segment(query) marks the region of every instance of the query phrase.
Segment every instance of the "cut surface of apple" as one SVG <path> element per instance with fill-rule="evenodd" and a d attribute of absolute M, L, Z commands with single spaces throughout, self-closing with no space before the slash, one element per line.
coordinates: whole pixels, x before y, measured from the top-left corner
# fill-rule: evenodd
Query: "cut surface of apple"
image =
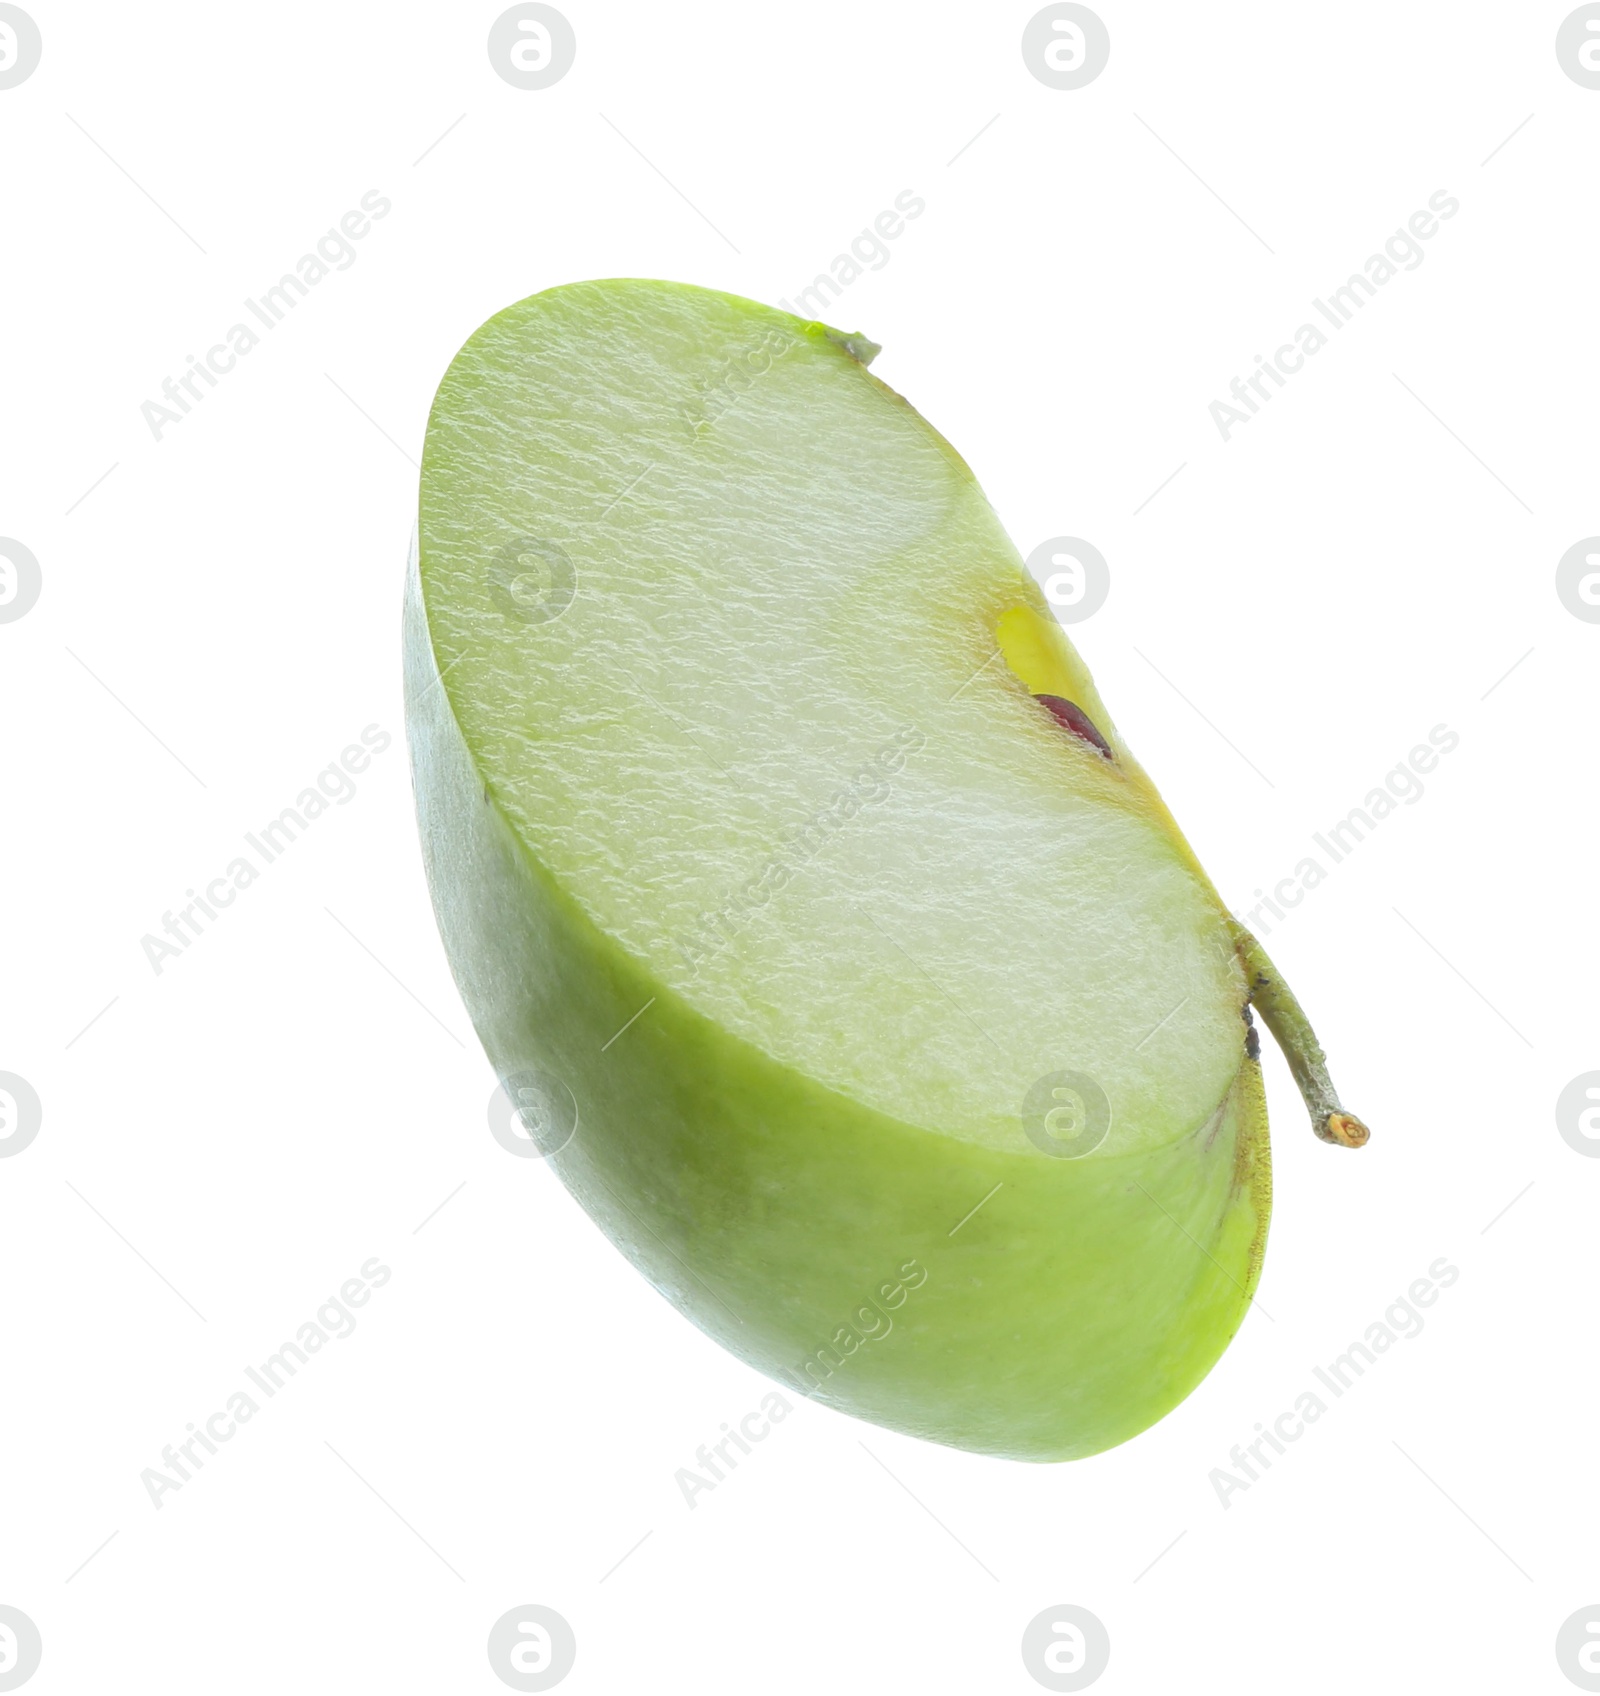
<path fill-rule="evenodd" d="M 1254 961 L 965 465 L 943 437 L 865 368 L 872 344 L 748 301 L 683 285 L 617 280 L 573 285 L 527 299 L 484 324 L 450 365 L 429 418 L 406 614 L 408 721 L 425 859 L 446 949 L 478 1033 L 514 1100 L 571 1103 L 552 1163 L 586 1209 L 661 1291 L 703 1329 L 764 1372 L 846 1411 L 943 1442 L 1015 1458 L 1068 1459 L 1133 1436 L 1192 1390 L 1239 1326 L 1260 1269 L 1270 1194 L 1263 1094 L 1245 1019 Z"/>

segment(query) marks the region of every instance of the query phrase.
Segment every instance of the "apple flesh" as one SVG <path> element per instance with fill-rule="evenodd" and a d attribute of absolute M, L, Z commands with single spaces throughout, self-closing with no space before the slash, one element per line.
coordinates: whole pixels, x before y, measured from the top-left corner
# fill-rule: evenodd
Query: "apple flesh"
<path fill-rule="evenodd" d="M 678 284 L 625 281 L 571 285 L 523 301 L 483 325 L 451 363 L 430 415 L 405 610 L 407 716 L 422 844 L 440 929 L 466 1008 L 507 1091 L 568 1100 L 576 1112 L 548 1156 L 564 1183 L 651 1283 L 700 1328 L 764 1373 L 849 1413 L 940 1442 L 1001 1456 L 1050 1461 L 1092 1454 L 1142 1431 L 1194 1389 L 1239 1327 L 1260 1271 L 1271 1197 L 1265 1105 L 1248 1004 L 1286 1041 L 1321 1135 L 1355 1144 L 1366 1130 L 1336 1106 L 1314 1038 L 1260 950 L 1227 914 L 962 461 L 937 432 L 865 369 L 873 345 L 751 302 Z"/>

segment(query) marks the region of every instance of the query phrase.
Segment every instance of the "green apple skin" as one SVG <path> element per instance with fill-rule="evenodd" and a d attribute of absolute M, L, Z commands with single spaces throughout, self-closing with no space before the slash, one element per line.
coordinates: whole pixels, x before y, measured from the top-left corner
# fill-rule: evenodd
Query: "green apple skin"
<path fill-rule="evenodd" d="M 562 1078 L 579 1102 L 578 1131 L 550 1161 L 581 1205 L 660 1293 L 708 1335 L 761 1372 L 842 1411 L 915 1436 L 994 1456 L 1043 1462 L 1082 1458 L 1127 1440 L 1160 1419 L 1197 1386 L 1238 1329 L 1259 1276 L 1270 1208 L 1269 1146 L 1259 1062 L 1247 1056 L 1209 1122 L 1169 1145 L 1128 1156 L 1069 1159 L 991 1149 L 905 1124 L 816 1084 L 709 1022 L 594 926 L 518 840 L 478 772 L 438 675 L 413 546 L 403 626 L 407 718 L 421 840 L 438 921 L 458 987 L 492 1064 L 502 1079 L 528 1067 Z"/>

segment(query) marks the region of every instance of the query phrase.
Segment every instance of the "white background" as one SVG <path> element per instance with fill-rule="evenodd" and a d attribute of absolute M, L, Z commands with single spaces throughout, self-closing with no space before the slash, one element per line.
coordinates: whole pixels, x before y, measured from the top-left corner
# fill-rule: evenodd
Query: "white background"
<path fill-rule="evenodd" d="M 0 529 L 38 555 L 43 594 L 0 638 L 7 828 L 0 1064 L 39 1091 L 44 1128 L 0 1173 L 0 1594 L 43 1634 L 36 1691 L 502 1690 L 484 1652 L 491 1623 L 525 1601 L 560 1610 L 578 1635 L 571 1692 L 1032 1692 L 1021 1632 L 1052 1603 L 1089 1607 L 1112 1637 L 1104 1692 L 1569 1691 L 1553 1650 L 1560 1622 L 1599 1599 L 1592 1349 L 1599 1170 L 1556 1133 L 1557 1093 L 1598 1066 L 1594 872 L 1597 628 L 1556 598 L 1557 558 L 1600 528 L 1595 167 L 1600 98 L 1562 73 L 1553 45 L 1568 4 L 1102 5 L 1112 58 L 1090 87 L 1060 93 L 1028 74 L 1019 46 L 1032 6 L 564 4 L 579 50 L 559 85 L 524 93 L 494 74 L 484 44 L 499 7 L 28 4 L 45 44 L 38 72 L 0 97 L 4 229 Z M 884 344 L 876 370 L 957 443 L 1024 553 L 1054 534 L 1093 540 L 1113 573 L 1105 609 L 1073 632 L 1124 732 L 1240 912 L 1441 723 L 1461 745 L 1269 938 L 1375 1137 L 1359 1155 L 1319 1145 L 1270 1045 L 1277 1199 L 1259 1305 L 1207 1382 L 1153 1431 L 1093 1461 L 1041 1469 L 940 1450 L 805 1403 L 692 1511 L 673 1476 L 770 1389 L 650 1291 L 539 1163 L 506 1155 L 485 1125 L 492 1076 L 451 986 L 415 847 L 399 690 L 398 605 L 426 409 L 451 354 L 489 313 L 543 287 L 592 276 L 656 276 L 790 299 L 906 188 L 928 207 L 828 316 Z M 139 943 L 372 722 L 395 737 L 358 786 L 158 977 Z M 1206 409 L 1441 188 L 1461 210 L 1250 425 L 1224 443 Z M 139 1479 L 374 1255 L 393 1269 L 350 1337 L 331 1345 L 159 1511 Z M 372 188 L 394 210 L 181 424 L 155 441 L 139 410 Z M 1454 1288 L 1257 1483 L 1222 1506 L 1210 1478 L 1441 1255 L 1461 1270 Z"/>

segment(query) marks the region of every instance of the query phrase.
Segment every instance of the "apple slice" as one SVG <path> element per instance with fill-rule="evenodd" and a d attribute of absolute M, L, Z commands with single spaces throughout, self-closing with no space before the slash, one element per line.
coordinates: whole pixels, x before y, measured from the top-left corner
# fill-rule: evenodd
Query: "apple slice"
<path fill-rule="evenodd" d="M 964 1448 L 1031 1460 L 1086 1456 L 1141 1431 L 1193 1389 L 1237 1329 L 1259 1274 L 1270 1203 L 1265 1109 L 1248 1003 L 1284 1035 L 1321 1135 L 1355 1144 L 1366 1130 L 1339 1109 L 1308 1026 L 1255 943 L 1227 914 L 958 454 L 867 367 L 874 345 L 740 298 L 658 281 L 607 281 L 560 287 L 512 306 L 478 329 L 447 370 L 429 418 L 405 623 L 407 707 L 422 842 L 441 932 L 471 1019 L 513 1100 L 558 1105 L 546 1146 L 563 1182 L 652 1283 L 701 1328 L 765 1373 L 852 1414 Z"/>

